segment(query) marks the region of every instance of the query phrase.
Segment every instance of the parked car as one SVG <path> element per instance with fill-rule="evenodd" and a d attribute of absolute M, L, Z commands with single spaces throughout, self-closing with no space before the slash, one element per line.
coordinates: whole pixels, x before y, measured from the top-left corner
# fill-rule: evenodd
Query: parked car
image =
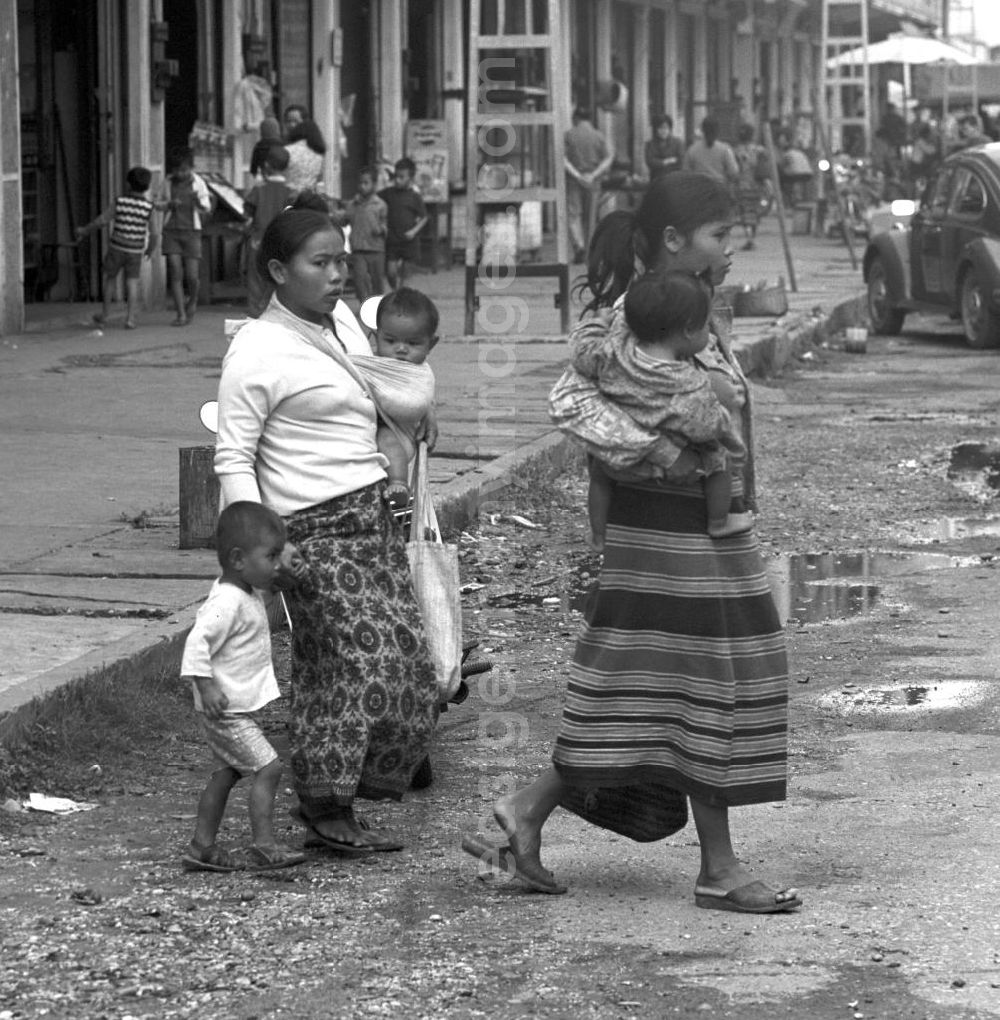
<path fill-rule="evenodd" d="M 944 311 L 961 320 L 968 344 L 975 348 L 1000 347 L 1000 142 L 958 152 L 945 160 L 928 185 L 908 227 L 886 230 L 872 237 L 866 249 L 863 266 L 871 328 L 875 333 L 888 335 L 900 333 L 906 313 L 919 310 Z"/>

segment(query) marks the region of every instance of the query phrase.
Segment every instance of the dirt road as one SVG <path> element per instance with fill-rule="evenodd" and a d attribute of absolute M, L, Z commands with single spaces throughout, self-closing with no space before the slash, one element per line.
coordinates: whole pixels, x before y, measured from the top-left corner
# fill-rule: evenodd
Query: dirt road
<path fill-rule="evenodd" d="M 64 818 L 0 814 L 0 1020 L 31 1017 L 440 1018 L 790 1017 L 973 1020 L 1000 1015 L 994 791 L 998 736 L 996 585 L 1000 523 L 993 515 L 989 446 L 996 437 L 995 353 L 968 351 L 954 332 L 873 341 L 866 356 L 816 349 L 782 378 L 755 386 L 761 506 L 759 529 L 788 626 L 792 665 L 792 782 L 788 803 L 743 809 L 734 820 L 741 853 L 763 877 L 800 886 L 807 903 L 795 916 L 754 918 L 695 910 L 692 893 L 698 850 L 690 827 L 661 844 L 637 846 L 558 812 L 546 833 L 546 861 L 571 888 L 566 897 L 547 898 L 477 879 L 475 862 L 457 850 L 462 832 L 492 829 L 488 806 L 498 791 L 532 778 L 548 759 L 584 591 L 596 566 L 584 548 L 583 482 L 579 474 L 525 489 L 520 500 L 461 540 L 468 621 L 496 668 L 480 678 L 469 701 L 443 717 L 433 785 L 397 806 L 374 805 L 367 817 L 403 836 L 407 850 L 355 861 L 317 852 L 307 865 L 268 877 L 183 874 L 178 859 L 192 824 L 203 753 L 192 730 L 165 733 L 130 769 L 83 776 L 71 793 L 97 801 L 97 809 Z M 245 817 L 236 809 L 227 824 L 230 843 L 246 839 Z"/>

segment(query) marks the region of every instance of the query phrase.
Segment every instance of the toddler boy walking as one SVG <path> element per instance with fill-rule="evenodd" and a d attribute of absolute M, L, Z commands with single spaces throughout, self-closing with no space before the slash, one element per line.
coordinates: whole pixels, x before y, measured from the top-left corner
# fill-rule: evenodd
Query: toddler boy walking
<path fill-rule="evenodd" d="M 426 207 L 420 194 L 413 186 L 416 169 L 415 163 L 409 157 L 403 157 L 395 163 L 393 184 L 378 193 L 387 206 L 386 270 L 390 286 L 395 289 L 404 285 L 406 262 L 415 260 L 418 253 L 418 235 L 429 220 Z"/>
<path fill-rule="evenodd" d="M 118 276 L 124 271 L 126 298 L 126 316 L 124 325 L 127 330 L 136 328 L 135 314 L 139 299 L 140 274 L 143 257 L 149 258 L 156 250 L 158 238 L 150 229 L 151 216 L 155 208 L 154 203 L 145 197 L 151 182 L 151 173 L 146 167 L 131 167 L 126 176 L 126 193 L 118 197 L 115 202 L 90 223 L 76 230 L 77 239 L 81 239 L 105 225 L 111 224 L 108 250 L 103 263 L 103 287 L 102 312 L 93 314 L 93 321 L 98 325 L 104 325 L 110 314 L 110 306 Z"/>
<path fill-rule="evenodd" d="M 200 798 L 195 832 L 182 863 L 186 871 L 273 870 L 303 863 L 305 856 L 276 845 L 273 827 L 274 800 L 281 772 L 281 761 L 251 714 L 280 696 L 272 664 L 267 613 L 258 590 L 271 590 L 278 581 L 285 540 L 285 525 L 277 514 L 257 502 L 243 501 L 228 505 L 220 515 L 217 528 L 217 554 L 223 572 L 211 590 L 186 641 L 181 666 L 181 677 L 191 682 L 200 727 L 214 758 L 215 767 Z M 215 845 L 231 788 L 244 776 L 253 776 L 248 801 L 253 843 L 243 857 Z"/>

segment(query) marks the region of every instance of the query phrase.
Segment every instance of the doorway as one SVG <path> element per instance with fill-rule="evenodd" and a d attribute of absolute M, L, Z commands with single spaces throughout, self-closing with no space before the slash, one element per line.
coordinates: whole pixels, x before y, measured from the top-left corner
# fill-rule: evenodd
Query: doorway
<path fill-rule="evenodd" d="M 91 266 L 89 246 L 77 247 L 74 231 L 95 216 L 106 198 L 100 187 L 100 151 L 103 135 L 95 97 L 97 89 L 97 0 L 68 3 L 54 0 L 18 0 L 17 17 L 19 63 L 24 295 L 26 302 L 90 300 L 97 288 L 97 266 Z"/>

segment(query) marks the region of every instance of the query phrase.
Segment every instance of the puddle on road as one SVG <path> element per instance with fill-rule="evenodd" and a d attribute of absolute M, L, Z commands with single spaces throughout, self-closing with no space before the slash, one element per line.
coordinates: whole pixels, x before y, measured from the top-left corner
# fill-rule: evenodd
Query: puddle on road
<path fill-rule="evenodd" d="M 820 705 L 846 715 L 860 713 L 873 714 L 897 712 L 956 710 L 969 707 L 989 696 L 989 688 L 987 684 L 968 681 L 942 681 L 924 686 L 918 685 L 898 685 L 860 688 L 850 685 L 824 695 L 819 700 Z"/>
<path fill-rule="evenodd" d="M 957 518 L 949 517 L 932 521 L 918 522 L 909 522 L 897 532 L 901 540 L 915 543 L 926 542 L 938 542 L 957 539 L 966 539 L 980 537 L 1000 536 L 1000 517 L 968 518 Z M 982 561 L 992 557 L 980 557 Z"/>
<path fill-rule="evenodd" d="M 880 592 L 880 581 L 930 570 L 937 570 L 980 564 L 980 557 L 961 557 L 938 553 L 887 553 L 866 552 L 797 554 L 782 556 L 768 564 L 768 572 L 780 618 L 791 623 L 804 624 L 849 618 L 870 611 L 876 603 Z"/>
<path fill-rule="evenodd" d="M 952 448 L 947 474 L 948 478 L 961 490 L 978 499 L 985 500 L 992 499 L 1000 489 L 1000 447 L 979 442 L 962 442 Z"/>

